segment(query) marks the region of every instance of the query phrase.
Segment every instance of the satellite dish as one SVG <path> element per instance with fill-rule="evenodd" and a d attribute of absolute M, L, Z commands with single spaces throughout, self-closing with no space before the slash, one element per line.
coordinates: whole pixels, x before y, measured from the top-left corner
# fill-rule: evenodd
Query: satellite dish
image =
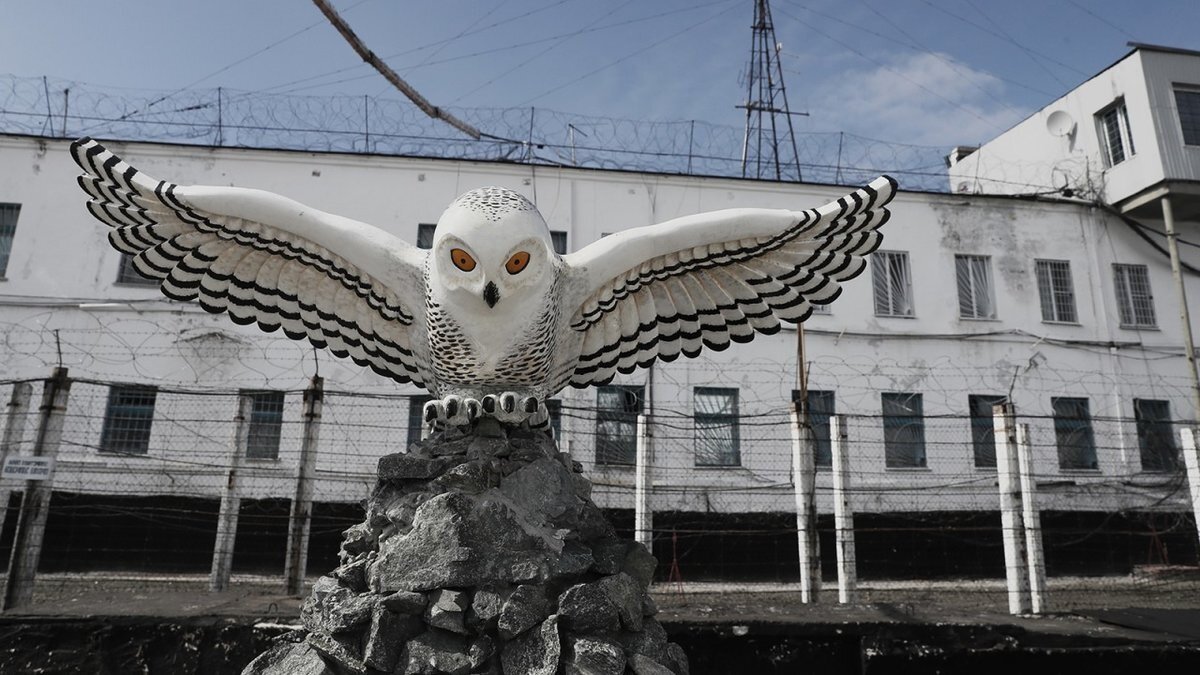
<path fill-rule="evenodd" d="M 1063 137 L 1073 134 L 1075 130 L 1076 124 L 1071 115 L 1064 111 L 1059 110 L 1051 113 L 1046 120 L 1046 127 L 1048 132 L 1055 137 Z"/>

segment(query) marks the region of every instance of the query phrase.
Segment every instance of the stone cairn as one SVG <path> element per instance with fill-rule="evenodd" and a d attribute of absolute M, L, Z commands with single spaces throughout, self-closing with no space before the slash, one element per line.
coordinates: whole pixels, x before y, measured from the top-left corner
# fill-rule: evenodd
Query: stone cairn
<path fill-rule="evenodd" d="M 579 464 L 560 452 L 547 432 L 521 427 L 503 427 L 487 418 L 470 429 L 448 429 L 412 445 L 408 452 L 385 456 L 379 461 L 377 486 L 367 503 L 366 520 L 344 532 L 339 567 L 317 581 L 301 610 L 302 629 L 287 634 L 245 668 L 243 675 L 443 674 L 568 675 L 687 675 L 687 659 L 680 646 L 669 642 L 647 590 L 657 562 L 641 544 L 621 540 L 590 498 L 591 487 Z"/>

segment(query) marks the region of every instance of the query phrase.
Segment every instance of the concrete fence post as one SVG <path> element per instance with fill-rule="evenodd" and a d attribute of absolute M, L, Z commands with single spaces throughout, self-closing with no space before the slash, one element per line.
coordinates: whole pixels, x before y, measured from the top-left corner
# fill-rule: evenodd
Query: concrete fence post
<path fill-rule="evenodd" d="M 1182 446 L 1191 499 L 1192 510 L 1198 538 L 1200 540 L 1200 450 L 1197 445 L 1195 428 L 1186 427 L 1181 430 Z"/>
<path fill-rule="evenodd" d="M 1018 462 L 1017 437 L 1014 406 L 1009 402 L 994 406 L 994 424 L 1002 531 L 1009 609 L 1012 614 L 1026 614 L 1031 610 L 1025 534 L 1023 526 Z"/>
<path fill-rule="evenodd" d="M 32 456 L 46 458 L 50 463 L 49 474 L 40 480 L 27 480 L 25 484 L 6 578 L 3 605 L 4 610 L 26 606 L 32 603 L 36 574 L 42 550 L 46 523 L 52 495 L 55 462 L 58 453 L 71 384 L 66 367 L 58 367 L 44 384 L 37 431 Z"/>
<path fill-rule="evenodd" d="M 323 378 L 315 375 L 303 396 L 303 430 L 297 467 L 295 487 L 290 509 L 287 550 L 287 558 L 285 564 L 285 592 L 289 595 L 302 595 L 307 564 L 307 553 L 310 535 L 313 495 L 313 475 L 315 471 L 323 400 Z"/>
<path fill-rule="evenodd" d="M 12 395 L 6 409 L 4 434 L 0 443 L 0 467 L 2 467 L 6 458 L 11 454 L 17 453 L 24 436 L 25 422 L 29 412 L 32 395 L 32 385 L 28 382 L 18 382 L 13 385 Z M 0 532 L 3 532 L 12 491 L 11 486 L 15 481 L 0 479 Z"/>
<path fill-rule="evenodd" d="M 857 598 L 856 552 L 855 547 L 854 516 L 851 500 L 851 487 L 848 436 L 844 417 L 833 415 L 830 419 L 830 430 L 833 482 L 833 489 L 836 553 L 838 572 L 839 602 L 844 604 L 856 602 Z"/>
<path fill-rule="evenodd" d="M 636 425 L 635 510 L 635 539 L 652 552 L 653 526 L 653 513 L 651 504 L 653 473 L 653 456 L 648 419 L 646 415 L 638 415 Z"/>
<path fill-rule="evenodd" d="M 227 463 L 226 481 L 223 488 L 216 533 L 209 584 L 209 590 L 216 592 L 225 590 L 230 580 L 240 505 L 239 471 L 248 446 L 249 419 L 252 411 L 253 400 L 252 396 L 240 395 L 238 412 L 234 419 L 233 437 Z"/>
<path fill-rule="evenodd" d="M 1048 610 L 1046 598 L 1046 578 L 1040 517 L 1040 513 L 1037 506 L 1037 496 L 1036 477 L 1027 424 L 1019 424 L 1016 431 L 1019 478 L 1022 506 L 1022 518 L 1025 534 L 1027 561 L 1029 576 L 1030 611 L 1035 614 L 1043 613 Z"/>
<path fill-rule="evenodd" d="M 798 547 L 799 555 L 801 602 L 806 603 L 818 602 L 821 583 L 821 567 L 815 494 L 815 440 L 806 416 L 798 402 L 793 402 L 791 412 L 792 442 L 792 469 L 795 497 Z"/>

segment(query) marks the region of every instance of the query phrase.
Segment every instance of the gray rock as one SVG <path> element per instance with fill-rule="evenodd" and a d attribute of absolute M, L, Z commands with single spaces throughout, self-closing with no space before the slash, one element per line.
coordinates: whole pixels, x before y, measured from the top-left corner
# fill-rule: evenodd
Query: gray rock
<path fill-rule="evenodd" d="M 658 621 L 653 618 L 644 618 L 642 630 L 638 632 L 620 634 L 620 639 L 628 654 L 641 654 L 660 664 L 668 662 L 667 650 L 668 642 L 667 634 Z"/>
<path fill-rule="evenodd" d="M 601 575 L 611 575 L 620 571 L 626 554 L 626 542 L 618 539 L 614 535 L 592 544 L 592 554 L 595 561 L 593 569 Z"/>
<path fill-rule="evenodd" d="M 341 547 L 341 557 L 346 560 L 373 550 L 376 544 L 374 535 L 365 523 L 361 523 L 352 526 L 344 531 Z"/>
<path fill-rule="evenodd" d="M 307 628 L 313 631 L 332 633 L 344 632 L 360 627 L 369 620 L 373 598 L 367 595 L 359 595 L 342 585 L 336 577 L 322 577 L 315 583 L 311 594 L 304 602 L 301 609 L 301 622 Z"/>
<path fill-rule="evenodd" d="M 466 639 L 460 636 L 437 630 L 430 630 L 411 639 L 407 643 L 395 672 L 399 675 L 465 675 L 473 669 L 470 654 L 470 646 Z"/>
<path fill-rule="evenodd" d="M 304 642 L 296 643 L 280 642 L 258 656 L 244 668 L 241 675 L 336 675 L 317 651 L 310 645 Z"/>
<path fill-rule="evenodd" d="M 443 589 L 430 594 L 430 601 L 425 614 L 426 622 L 431 626 L 457 633 L 464 634 L 468 632 L 464 623 L 467 610 L 470 606 L 470 598 L 466 592 L 457 590 Z"/>
<path fill-rule="evenodd" d="M 485 589 L 478 589 L 472 598 L 471 615 L 477 622 L 486 623 L 491 621 L 499 616 L 505 600 L 505 596 L 498 592 Z"/>
<path fill-rule="evenodd" d="M 624 572 L 602 579 L 596 583 L 603 591 L 607 600 L 616 610 L 622 625 L 630 631 L 641 631 L 643 624 L 642 601 L 643 591 L 629 575 Z"/>
<path fill-rule="evenodd" d="M 628 663 L 635 675 L 676 675 L 672 670 L 645 656 L 638 654 L 634 654 L 629 657 Z"/>
<path fill-rule="evenodd" d="M 334 635 L 318 632 L 310 632 L 305 640 L 315 649 L 325 656 L 326 660 L 335 662 L 340 670 L 348 670 L 354 673 L 365 673 L 365 666 L 362 660 L 362 646 L 360 637 L 354 634 L 346 635 Z"/>
<path fill-rule="evenodd" d="M 535 461 L 515 471 L 501 480 L 499 490 L 505 497 L 525 510 L 537 520 L 552 522 L 574 505 L 575 501 L 574 491 L 570 483 L 570 475 L 558 461 L 543 456 Z"/>
<path fill-rule="evenodd" d="M 478 494 L 499 484 L 500 480 L 500 474 L 498 468 L 494 467 L 487 461 L 477 460 L 458 465 L 449 469 L 432 483 L 448 490 L 455 490 L 469 494 Z"/>
<path fill-rule="evenodd" d="M 485 635 L 481 635 L 471 642 L 468 653 L 472 671 L 475 672 L 490 661 L 495 653 L 495 644 L 491 638 Z"/>
<path fill-rule="evenodd" d="M 585 573 L 594 563 L 594 559 L 589 549 L 578 542 L 567 542 L 561 554 L 553 571 L 553 576 L 558 579 L 573 579 Z"/>
<path fill-rule="evenodd" d="M 499 615 L 498 628 L 500 637 L 505 640 L 509 640 L 538 624 L 551 614 L 552 608 L 544 587 L 531 585 L 519 585 L 504 603 Z"/>
<path fill-rule="evenodd" d="M 425 630 L 424 622 L 417 616 L 393 613 L 377 603 L 374 608 L 370 624 L 363 638 L 363 662 L 368 666 L 377 670 L 390 672 L 394 669 L 404 646 L 407 641 Z"/>
<path fill-rule="evenodd" d="M 379 602 L 385 609 L 400 614 L 423 615 L 427 604 L 427 598 L 425 594 L 416 592 L 400 590 L 382 597 Z"/>
<path fill-rule="evenodd" d="M 551 616 L 537 628 L 526 632 L 505 645 L 501 655 L 504 674 L 539 675 L 553 675 L 557 672 L 561 653 L 557 616 Z"/>
<path fill-rule="evenodd" d="M 635 542 L 629 542 L 621 569 L 636 581 L 641 589 L 646 590 L 653 580 L 655 570 L 657 566 L 657 560 L 642 544 Z"/>
<path fill-rule="evenodd" d="M 656 616 L 659 612 L 658 607 L 652 596 L 648 593 L 642 595 L 642 613 L 644 617 L 649 617 Z"/>
<path fill-rule="evenodd" d="M 680 645 L 673 643 L 668 643 L 666 650 L 667 663 L 677 675 L 690 675 L 689 663 L 686 654 Z"/>
<path fill-rule="evenodd" d="M 477 497 L 451 492 L 434 497 L 417 509 L 411 532 L 382 541 L 379 555 L 367 571 L 370 587 L 378 592 L 398 590 L 430 590 L 448 587 L 472 587 L 499 582 L 513 582 L 531 579 L 543 580 L 549 577 L 551 563 L 562 549 L 562 541 L 554 537 L 551 531 L 527 520 L 492 489 Z"/>
<path fill-rule="evenodd" d="M 620 630 L 620 618 L 616 606 L 610 602 L 606 591 L 596 582 L 573 585 L 565 591 L 558 599 L 558 613 L 564 622 L 564 627 L 574 633 L 610 633 Z"/>
<path fill-rule="evenodd" d="M 621 675 L 625 674 L 626 658 L 623 650 L 617 642 L 593 636 L 571 637 L 567 639 L 568 650 L 563 659 L 565 675 Z"/>
<path fill-rule="evenodd" d="M 381 457 L 378 463 L 378 478 L 382 482 L 425 480 L 438 476 L 454 463 L 454 459 L 446 458 L 430 458 L 404 453 L 396 453 Z"/>
<path fill-rule="evenodd" d="M 343 564 L 336 569 L 332 573 L 341 583 L 355 592 L 361 592 L 366 590 L 366 568 L 369 562 L 369 553 L 357 557 Z"/>

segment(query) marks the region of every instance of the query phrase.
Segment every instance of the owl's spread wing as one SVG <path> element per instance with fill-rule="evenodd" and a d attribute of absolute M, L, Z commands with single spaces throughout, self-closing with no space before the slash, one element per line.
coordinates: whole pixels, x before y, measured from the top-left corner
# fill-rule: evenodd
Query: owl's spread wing
<path fill-rule="evenodd" d="M 159 280 L 162 293 L 173 300 L 195 300 L 210 313 L 227 312 L 234 323 L 255 324 L 268 333 L 280 329 L 291 339 L 304 339 L 397 381 L 423 384 L 424 376 L 413 355 L 410 332 L 414 319 L 413 308 L 424 309 L 422 272 L 424 252 L 373 226 L 317 210 L 276 194 L 260 190 L 212 186 L 181 186 L 148 177 L 93 140 L 84 138 L 72 144 L 72 156 L 85 172 L 77 182 L 91 198 L 86 205 L 89 213 L 112 228 L 107 238 L 117 250 L 134 256 L 132 265 L 141 275 Z"/>
<path fill-rule="evenodd" d="M 895 193 L 896 181 L 884 175 L 866 186 L 822 207 L 799 212 L 765 209 L 733 209 L 690 216 L 610 235 L 563 259 L 582 280 L 584 298 L 572 320 L 572 329 L 584 332 L 579 358 L 559 382 L 580 387 L 609 382 L 616 372 L 627 373 L 661 359 L 669 362 L 681 355 L 694 358 L 705 348 L 722 351 L 733 342 L 749 342 L 756 332 L 771 334 L 780 330 L 780 321 L 803 322 L 816 305 L 831 303 L 841 292 L 841 282 L 859 275 L 865 267 L 864 256 L 875 250 L 883 239 L 878 230 L 890 215 L 886 206 Z"/>

